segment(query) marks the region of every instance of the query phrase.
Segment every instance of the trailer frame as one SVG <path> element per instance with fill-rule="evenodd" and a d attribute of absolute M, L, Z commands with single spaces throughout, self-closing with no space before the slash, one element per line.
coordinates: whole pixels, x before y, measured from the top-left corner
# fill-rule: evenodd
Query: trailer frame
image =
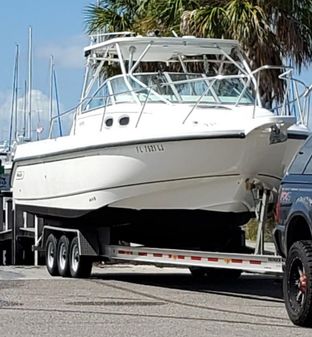
<path fill-rule="evenodd" d="M 102 234 L 100 239 L 91 231 L 87 229 L 69 228 L 46 225 L 43 228 L 42 234 L 34 245 L 34 249 L 44 251 L 46 248 L 46 241 L 51 233 L 57 238 L 65 235 L 71 240 L 76 236 L 78 240 L 78 244 L 79 256 L 89 258 L 94 261 L 97 260 L 103 260 L 117 263 L 121 261 L 137 264 L 152 264 L 160 266 L 168 266 L 192 268 L 209 268 L 218 269 L 235 270 L 256 273 L 267 273 L 279 275 L 283 274 L 283 258 L 276 255 L 265 254 L 264 247 L 264 229 L 267 217 L 271 191 L 266 189 L 260 189 L 254 186 L 259 194 L 259 205 L 257 214 L 259 222 L 255 250 L 255 254 L 237 253 L 230 253 L 209 251 L 182 249 L 177 249 L 150 247 L 134 244 L 122 245 L 110 244 L 109 237 L 109 228 L 103 227 Z"/>

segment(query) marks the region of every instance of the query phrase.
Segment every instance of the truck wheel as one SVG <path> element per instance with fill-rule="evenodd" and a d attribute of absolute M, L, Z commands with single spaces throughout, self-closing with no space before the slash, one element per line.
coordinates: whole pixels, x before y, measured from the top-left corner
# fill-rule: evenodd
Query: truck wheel
<path fill-rule="evenodd" d="M 59 274 L 60 275 L 64 277 L 69 276 L 69 245 L 69 240 L 67 236 L 63 235 L 59 239 L 57 247 L 57 263 Z"/>
<path fill-rule="evenodd" d="M 59 274 L 57 264 L 57 241 L 56 237 L 52 234 L 50 234 L 47 239 L 45 247 L 45 263 L 48 271 L 51 276 L 58 276 Z"/>
<path fill-rule="evenodd" d="M 285 304 L 289 317 L 294 324 L 307 327 L 312 326 L 312 241 L 296 241 L 291 247 L 287 256 L 283 283 Z"/>
<path fill-rule="evenodd" d="M 90 277 L 92 266 L 92 260 L 88 257 L 79 255 L 79 248 L 78 237 L 75 237 L 72 241 L 70 246 L 69 257 L 69 267 L 71 276 L 75 278 L 86 278 Z"/>

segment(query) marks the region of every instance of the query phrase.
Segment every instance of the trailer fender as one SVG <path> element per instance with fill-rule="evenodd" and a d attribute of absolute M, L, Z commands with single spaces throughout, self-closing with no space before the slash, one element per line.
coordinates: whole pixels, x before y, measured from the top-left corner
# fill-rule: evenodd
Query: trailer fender
<path fill-rule="evenodd" d="M 40 245 L 36 248 L 41 251 L 44 251 L 46 243 L 48 237 L 52 232 L 58 239 L 62 235 L 66 235 L 71 239 L 77 236 L 79 245 L 79 255 L 84 256 L 99 256 L 99 245 L 97 236 L 96 232 L 86 231 L 81 231 L 77 229 L 65 228 L 56 227 L 50 226 L 44 226 L 42 234 L 42 237 L 40 241 Z"/>

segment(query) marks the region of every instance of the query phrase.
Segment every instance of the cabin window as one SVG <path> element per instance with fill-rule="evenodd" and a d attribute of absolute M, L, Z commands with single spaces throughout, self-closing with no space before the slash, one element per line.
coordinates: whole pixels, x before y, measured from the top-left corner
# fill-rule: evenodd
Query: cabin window
<path fill-rule="evenodd" d="M 107 118 L 105 121 L 106 128 L 107 127 L 111 127 L 113 124 L 113 118 Z"/>
<path fill-rule="evenodd" d="M 125 117 L 121 117 L 119 120 L 119 124 L 122 126 L 128 125 L 130 120 L 131 119 L 127 116 L 123 116 Z"/>

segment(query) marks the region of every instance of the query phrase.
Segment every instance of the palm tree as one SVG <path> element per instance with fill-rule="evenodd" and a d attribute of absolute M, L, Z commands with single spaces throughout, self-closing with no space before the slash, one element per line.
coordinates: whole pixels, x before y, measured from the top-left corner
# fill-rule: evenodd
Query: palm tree
<path fill-rule="evenodd" d="M 85 10 L 85 18 L 86 30 L 89 34 L 103 29 L 110 32 L 123 31 L 132 31 L 145 33 L 150 30 L 160 30 L 163 35 L 172 35 L 172 30 L 179 32 L 180 20 L 184 11 L 191 5 L 195 8 L 198 4 L 197 0 L 169 0 L 165 1 L 143 0 L 101 0 L 94 4 L 88 5 Z"/>
<path fill-rule="evenodd" d="M 141 13 L 145 3 L 149 2 L 146 0 L 141 1 L 139 0 L 100 0 L 95 4 L 91 4 L 86 7 L 85 12 L 86 16 L 85 17 L 86 29 L 88 33 L 93 33 L 99 30 L 105 30 L 109 32 L 127 31 L 132 30 L 136 30 L 140 18 L 139 12 Z"/>
<path fill-rule="evenodd" d="M 87 7 L 86 16 L 87 32 L 92 32 L 100 28 L 104 28 L 109 31 L 132 30 L 142 33 L 152 30 L 160 30 L 162 35 L 172 35 L 172 30 L 181 35 L 194 35 L 198 37 L 231 38 L 239 40 L 250 61 L 250 65 L 254 69 L 266 64 L 275 65 L 280 65 L 286 60 L 290 62 L 300 70 L 302 66 L 308 65 L 312 58 L 312 0 L 148 0 L 103 0 L 97 5 L 91 5 Z M 262 96 L 265 102 L 270 102 L 274 99 L 282 99 L 284 89 L 280 81 L 276 80 L 279 71 L 267 71 L 261 79 Z"/>
<path fill-rule="evenodd" d="M 231 0 L 216 0 L 214 1 L 203 1 L 201 7 L 184 12 L 181 21 L 181 33 L 194 34 L 198 36 L 233 38 L 239 40 L 246 52 L 251 64 L 254 69 L 266 64 L 275 65 L 282 65 L 284 60 L 290 61 L 300 70 L 303 65 L 307 65 L 312 59 L 312 0 L 274 0 L 270 1 L 258 0 L 251 1 Z M 265 102 L 270 102 L 275 98 L 282 98 L 284 88 L 281 81 L 276 80 L 278 71 L 267 71 L 261 82 L 262 95 Z"/>

